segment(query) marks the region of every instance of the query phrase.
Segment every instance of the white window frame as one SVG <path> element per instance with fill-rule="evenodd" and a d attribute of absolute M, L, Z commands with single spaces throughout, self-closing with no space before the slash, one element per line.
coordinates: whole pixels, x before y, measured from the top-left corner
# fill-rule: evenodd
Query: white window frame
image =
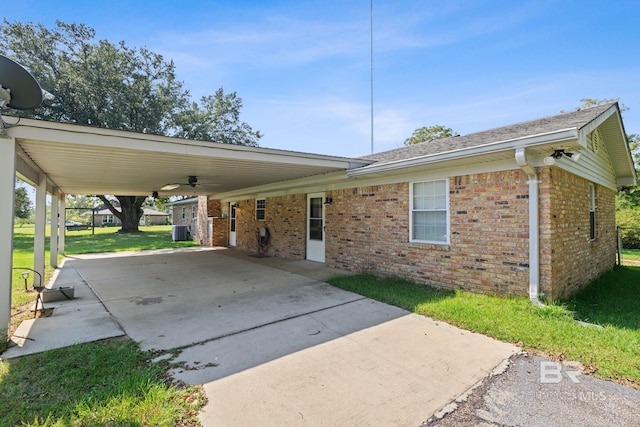
<path fill-rule="evenodd" d="M 196 219 L 196 211 L 197 213 L 196 207 L 194 204 L 191 208 L 191 210 L 192 218 L 190 219 Z"/>
<path fill-rule="evenodd" d="M 260 199 L 256 199 L 255 202 L 255 219 L 258 221 L 265 221 L 266 219 L 266 199 L 262 198 Z M 260 208 L 259 206 L 259 202 L 262 202 L 262 206 Z M 259 215 L 259 212 L 263 213 L 261 214 L 263 215 Z M 259 217 L 262 216 L 262 218 Z"/>
<path fill-rule="evenodd" d="M 450 244 L 450 211 L 449 188 L 449 179 L 433 179 L 435 180 L 430 180 L 410 182 L 409 190 L 410 204 L 410 211 L 409 220 L 410 224 L 409 229 L 409 242 L 434 244 L 441 245 L 446 245 Z M 414 212 L 439 212 L 446 212 L 446 229 L 445 240 L 430 240 L 414 239 Z M 414 210 L 414 186 L 417 184 L 427 183 L 428 182 L 445 182 L 445 194 L 446 202 L 445 200 L 446 208 L 444 209 L 426 209 Z"/>
<path fill-rule="evenodd" d="M 102 216 L 102 224 L 113 224 L 114 222 L 114 216 L 111 214 L 107 214 Z"/>
<path fill-rule="evenodd" d="M 181 219 L 184 220 L 186 219 L 186 209 L 183 205 L 181 208 Z"/>

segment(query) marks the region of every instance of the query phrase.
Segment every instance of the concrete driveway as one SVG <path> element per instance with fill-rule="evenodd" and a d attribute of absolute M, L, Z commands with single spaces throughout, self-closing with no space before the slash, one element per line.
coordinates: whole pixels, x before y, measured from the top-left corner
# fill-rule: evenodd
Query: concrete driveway
<path fill-rule="evenodd" d="M 515 347 L 332 287 L 320 280 L 333 273 L 323 265 L 311 262 L 251 258 L 237 251 L 196 248 L 192 249 L 118 254 L 85 255 L 66 260 L 64 269 L 72 270 L 91 288 L 124 331 L 144 349 L 164 350 L 177 364 L 170 374 L 188 384 L 203 384 L 209 401 L 200 416 L 204 426 L 268 425 L 420 425 L 434 413 L 487 376 L 502 362 L 517 351 Z"/>

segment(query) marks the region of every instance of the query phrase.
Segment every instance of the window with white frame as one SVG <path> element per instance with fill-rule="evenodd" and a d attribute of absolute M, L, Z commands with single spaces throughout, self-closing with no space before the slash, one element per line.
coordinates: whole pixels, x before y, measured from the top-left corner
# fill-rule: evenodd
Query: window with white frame
<path fill-rule="evenodd" d="M 196 217 L 196 213 L 197 211 L 196 206 L 192 206 L 191 209 L 191 215 L 192 219 L 195 219 Z"/>
<path fill-rule="evenodd" d="M 102 223 L 105 224 L 112 224 L 114 223 L 114 219 L 113 215 L 103 215 L 102 218 Z"/>
<path fill-rule="evenodd" d="M 411 241 L 445 244 L 448 243 L 448 227 L 449 223 L 448 200 L 448 180 L 436 180 L 434 181 L 420 182 L 412 183 L 411 188 Z"/>
<path fill-rule="evenodd" d="M 256 203 L 255 216 L 256 220 L 260 221 L 264 221 L 266 217 L 266 200 L 264 199 L 256 199 Z"/>
<path fill-rule="evenodd" d="M 590 240 L 596 240 L 596 195 L 595 188 L 594 184 L 590 183 L 589 186 L 589 210 L 590 232 Z"/>
<path fill-rule="evenodd" d="M 183 206 L 181 209 L 181 218 L 182 220 L 186 219 L 186 208 Z"/>

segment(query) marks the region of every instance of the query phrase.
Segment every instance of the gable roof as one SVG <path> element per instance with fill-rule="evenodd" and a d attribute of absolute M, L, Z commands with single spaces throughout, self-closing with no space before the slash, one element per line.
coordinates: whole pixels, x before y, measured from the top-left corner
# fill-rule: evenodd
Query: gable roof
<path fill-rule="evenodd" d="M 611 161 L 620 185 L 628 185 L 636 182 L 635 169 L 622 123 L 618 103 L 609 103 L 594 107 L 546 117 L 465 135 L 429 141 L 362 157 L 375 163 L 346 172 L 350 177 L 415 167 L 447 161 L 468 162 L 470 157 L 482 155 L 502 155 L 505 159 L 516 147 L 538 148 L 538 155 L 548 151 L 553 147 L 557 149 L 579 150 L 587 148 L 587 135 L 597 127 L 605 123 L 608 135 L 603 139 L 611 143 L 606 147 L 610 151 Z"/>
<path fill-rule="evenodd" d="M 610 103 L 587 109 L 575 111 L 510 125 L 460 136 L 455 136 L 426 142 L 361 157 L 365 159 L 377 161 L 376 165 L 401 160 L 438 154 L 491 144 L 499 142 L 547 134 L 569 129 L 581 129 L 605 111 L 612 107 L 616 103 Z"/>
<path fill-rule="evenodd" d="M 169 216 L 169 214 L 151 208 L 143 207 L 143 216 Z M 113 213 L 107 208 L 103 208 L 96 211 L 94 215 L 112 215 Z M 92 213 L 91 209 L 82 215 L 88 215 Z M 114 208 L 118 211 L 121 210 L 119 206 Z"/>

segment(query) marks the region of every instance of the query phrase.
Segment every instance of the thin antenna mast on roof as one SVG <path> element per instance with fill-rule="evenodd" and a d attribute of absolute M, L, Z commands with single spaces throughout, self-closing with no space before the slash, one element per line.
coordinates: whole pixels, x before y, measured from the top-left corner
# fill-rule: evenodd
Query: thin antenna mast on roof
<path fill-rule="evenodd" d="M 373 0 L 370 0 L 370 123 L 371 127 L 370 131 L 371 141 L 371 154 L 375 153 L 374 152 L 374 74 L 373 51 Z"/>

